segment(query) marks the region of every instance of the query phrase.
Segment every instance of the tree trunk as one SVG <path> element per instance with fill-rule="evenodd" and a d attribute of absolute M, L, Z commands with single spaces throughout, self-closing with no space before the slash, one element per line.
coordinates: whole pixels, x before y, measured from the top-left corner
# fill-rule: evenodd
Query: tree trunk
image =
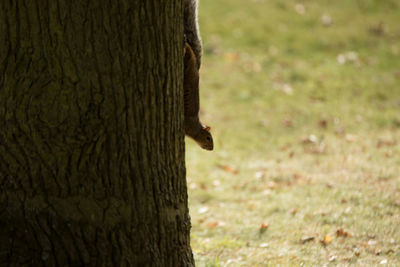
<path fill-rule="evenodd" d="M 184 155 L 183 105 L 183 0 L 173 1 L 145 0 L 138 1 L 38 0 L 1 0 L 0 8 L 0 266 L 194 266 L 193 258 L 189 243 L 190 221 L 188 210 Z"/>

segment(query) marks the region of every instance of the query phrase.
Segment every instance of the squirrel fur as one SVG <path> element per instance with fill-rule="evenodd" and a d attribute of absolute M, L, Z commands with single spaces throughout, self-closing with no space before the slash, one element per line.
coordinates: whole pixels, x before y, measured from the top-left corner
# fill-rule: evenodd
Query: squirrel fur
<path fill-rule="evenodd" d="M 197 69 L 199 69 L 201 64 L 202 48 L 202 44 L 199 29 L 197 16 L 198 4 L 198 0 L 184 0 L 184 32 L 185 42 L 189 44 L 194 53 L 196 60 Z"/>
<path fill-rule="evenodd" d="M 184 122 L 185 134 L 193 139 L 204 149 L 209 150 L 213 150 L 213 140 L 212 136 L 210 132 L 210 127 L 202 124 L 199 119 L 199 72 L 197 67 L 196 58 L 194 52 L 188 43 L 185 44 L 184 67 Z"/>
<path fill-rule="evenodd" d="M 197 19 L 197 12 L 198 0 L 184 0 L 184 37 L 185 41 L 184 64 L 184 122 L 185 134 L 194 140 L 204 149 L 209 150 L 213 150 L 213 139 L 210 131 L 210 127 L 202 124 L 199 119 L 199 110 L 200 106 L 199 95 L 199 71 L 201 63 L 202 47 Z"/>

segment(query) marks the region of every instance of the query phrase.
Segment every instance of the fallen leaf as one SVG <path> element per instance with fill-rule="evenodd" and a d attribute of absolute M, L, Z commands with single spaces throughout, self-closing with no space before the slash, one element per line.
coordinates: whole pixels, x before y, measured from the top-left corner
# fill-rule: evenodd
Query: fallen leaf
<path fill-rule="evenodd" d="M 392 150 L 388 150 L 390 151 L 386 151 L 384 154 L 386 158 L 388 158 L 392 157 L 393 153 Z"/>
<path fill-rule="evenodd" d="M 377 148 L 380 148 L 384 146 L 392 146 L 396 145 L 396 142 L 394 140 L 390 139 L 379 139 L 377 143 Z"/>
<path fill-rule="evenodd" d="M 285 151 L 291 147 L 292 145 L 289 143 L 286 144 L 280 147 L 281 152 L 282 151 Z"/>
<path fill-rule="evenodd" d="M 287 95 L 292 95 L 293 93 L 293 89 L 291 85 L 287 84 L 282 84 L 281 90 Z"/>
<path fill-rule="evenodd" d="M 229 53 L 225 53 L 224 56 L 225 61 L 231 63 L 237 61 L 239 58 L 239 54 L 235 52 L 227 52 Z"/>
<path fill-rule="evenodd" d="M 240 173 L 239 172 L 236 168 L 230 165 L 218 165 L 218 167 L 229 173 L 236 174 Z"/>
<path fill-rule="evenodd" d="M 321 119 L 318 123 L 318 125 L 322 128 L 326 129 L 328 125 L 328 120 L 326 119 Z"/>
<path fill-rule="evenodd" d="M 217 222 L 211 222 L 206 225 L 210 228 L 214 228 L 218 226 L 220 224 Z"/>
<path fill-rule="evenodd" d="M 291 119 L 287 118 L 283 120 L 282 120 L 281 124 L 285 127 L 292 127 L 293 125 L 293 121 Z"/>
<path fill-rule="evenodd" d="M 262 234 L 265 232 L 266 232 L 270 225 L 265 223 L 262 223 L 259 230 L 259 233 Z"/>
<path fill-rule="evenodd" d="M 304 179 L 303 175 L 299 173 L 297 173 L 297 172 L 293 174 L 294 179 L 299 180 L 300 179 Z"/>
<path fill-rule="evenodd" d="M 203 214 L 207 212 L 208 212 L 209 208 L 207 207 L 202 207 L 200 208 L 199 208 L 198 212 L 200 213 L 198 214 Z"/>
<path fill-rule="evenodd" d="M 294 208 L 290 210 L 290 214 L 292 215 L 296 215 L 298 211 L 298 208 Z"/>
<path fill-rule="evenodd" d="M 227 267 L 228 266 L 232 263 L 239 263 L 242 259 L 242 257 L 240 257 L 236 259 L 228 259 L 226 263 Z"/>
<path fill-rule="evenodd" d="M 199 184 L 195 183 L 191 182 L 193 183 L 189 183 L 189 188 L 192 190 L 196 189 L 197 187 L 198 189 L 198 185 Z"/>
<path fill-rule="evenodd" d="M 334 132 L 336 135 L 344 135 L 346 131 L 345 128 L 341 127 L 339 127 L 335 129 Z"/>
<path fill-rule="evenodd" d="M 264 248 L 268 247 L 270 245 L 267 243 L 261 243 L 259 246 L 259 247 Z"/>
<path fill-rule="evenodd" d="M 323 143 L 321 144 L 316 146 L 310 147 L 305 147 L 304 150 L 305 153 L 316 154 L 325 154 L 326 152 L 326 147 Z"/>
<path fill-rule="evenodd" d="M 216 187 L 220 186 L 220 184 L 221 184 L 219 180 L 214 180 L 213 182 L 213 186 Z"/>
<path fill-rule="evenodd" d="M 336 255 L 332 255 L 330 256 L 329 256 L 328 260 L 331 262 L 335 261 L 337 257 Z"/>
<path fill-rule="evenodd" d="M 346 63 L 353 63 L 358 65 L 359 64 L 359 60 L 358 55 L 357 53 L 353 51 L 349 51 L 349 52 L 339 54 L 337 57 L 337 62 L 342 65 Z"/>
<path fill-rule="evenodd" d="M 257 179 L 263 179 L 265 176 L 265 172 L 263 171 L 257 171 L 256 173 L 255 171 L 254 177 Z"/>
<path fill-rule="evenodd" d="M 276 182 L 272 181 L 269 181 L 265 183 L 264 186 L 265 189 L 273 189 L 277 188 L 278 184 Z"/>
<path fill-rule="evenodd" d="M 339 228 L 336 232 L 336 236 L 339 237 L 351 237 L 352 235 L 352 234 L 346 231 L 342 228 Z"/>
<path fill-rule="evenodd" d="M 305 144 L 313 144 L 317 143 L 318 139 L 315 135 L 312 134 L 302 139 L 302 143 Z"/>
<path fill-rule="evenodd" d="M 350 256 L 342 258 L 342 261 L 351 261 L 352 260 L 352 256 Z"/>
<path fill-rule="evenodd" d="M 325 246 L 331 243 L 332 241 L 332 237 L 328 235 L 325 235 L 323 239 L 319 241 Z"/>
<path fill-rule="evenodd" d="M 325 216 L 329 213 L 330 213 L 330 211 L 324 210 L 316 210 L 318 211 L 314 211 L 313 214 L 314 216 L 318 215 Z"/>
<path fill-rule="evenodd" d="M 271 225 L 263 223 L 262 223 L 261 225 L 261 229 L 266 229 Z"/>
<path fill-rule="evenodd" d="M 350 213 L 352 209 L 350 205 L 349 207 L 346 208 L 344 212 L 347 214 L 349 214 Z"/>
<path fill-rule="evenodd" d="M 200 183 L 200 188 L 203 190 L 207 191 L 208 189 L 207 185 L 204 183 Z"/>
<path fill-rule="evenodd" d="M 395 252 L 393 249 L 390 249 L 386 251 L 386 254 L 391 254 Z"/>
<path fill-rule="evenodd" d="M 354 253 L 354 255 L 358 257 L 359 255 L 360 257 L 361 252 L 359 248 L 355 248 Z"/>
<path fill-rule="evenodd" d="M 309 237 L 305 237 L 301 238 L 300 242 L 303 244 L 310 242 L 316 239 L 314 238 L 316 237 L 311 236 Z"/>

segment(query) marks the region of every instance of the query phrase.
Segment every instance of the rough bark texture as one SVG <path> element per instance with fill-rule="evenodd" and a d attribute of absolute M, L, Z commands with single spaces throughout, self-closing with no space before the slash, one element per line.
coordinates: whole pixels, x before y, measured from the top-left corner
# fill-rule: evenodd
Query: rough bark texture
<path fill-rule="evenodd" d="M 78 0 L 1 0 L 0 5 L 0 266 L 194 266 L 193 258 L 189 243 L 190 219 L 188 214 L 187 191 L 185 177 L 183 116 L 183 8 L 182 1 L 152 0 L 135 1 L 127 0 L 100 1 Z"/>

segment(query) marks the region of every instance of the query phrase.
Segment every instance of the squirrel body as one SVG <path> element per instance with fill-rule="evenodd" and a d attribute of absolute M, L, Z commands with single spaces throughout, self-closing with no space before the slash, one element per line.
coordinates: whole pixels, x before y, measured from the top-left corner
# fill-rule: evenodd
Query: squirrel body
<path fill-rule="evenodd" d="M 209 150 L 213 150 L 213 139 L 210 131 L 210 127 L 204 125 L 200 122 L 199 117 L 200 102 L 199 99 L 199 71 L 201 63 L 202 47 L 197 18 L 197 12 L 198 0 L 184 0 L 184 37 L 185 41 L 184 64 L 184 122 L 185 134 L 194 140 L 204 149 Z"/>
<path fill-rule="evenodd" d="M 193 50 L 188 43 L 185 44 L 184 67 L 184 122 L 185 134 L 190 137 L 194 140 L 204 149 L 209 150 L 213 150 L 213 140 L 212 136 L 210 132 L 210 127 L 204 125 L 200 122 L 199 115 L 199 109 L 200 105 L 199 98 L 199 71 L 197 67 L 196 57 Z"/>

